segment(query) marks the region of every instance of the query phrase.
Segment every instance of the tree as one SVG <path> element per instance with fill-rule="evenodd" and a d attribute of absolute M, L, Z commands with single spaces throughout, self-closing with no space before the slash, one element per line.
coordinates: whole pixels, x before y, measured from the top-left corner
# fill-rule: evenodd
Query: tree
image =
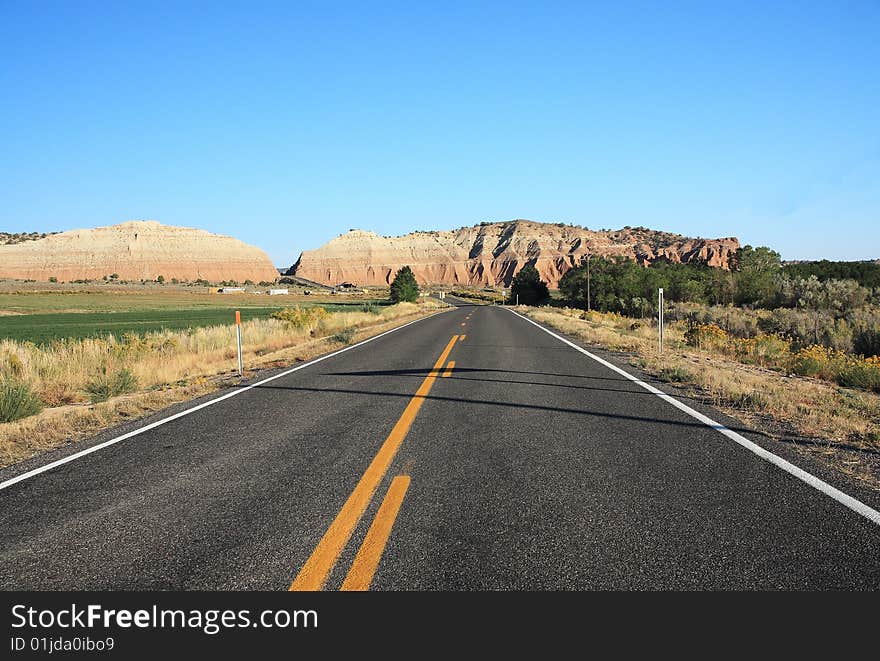
<path fill-rule="evenodd" d="M 418 299 L 419 293 L 419 287 L 413 272 L 409 266 L 404 266 L 398 270 L 390 287 L 390 297 L 392 301 L 396 303 L 405 301 L 410 302 L 414 302 Z"/>
<path fill-rule="evenodd" d="M 533 305 L 546 301 L 549 297 L 549 290 L 546 282 L 542 281 L 536 268 L 531 265 L 527 265 L 517 273 L 513 280 L 511 288 L 511 302 L 516 302 L 518 298 L 520 304 Z"/>
<path fill-rule="evenodd" d="M 156 279 L 156 281 L 160 284 L 164 284 L 165 280 L 164 276 L 162 275 L 158 275 Z"/>
<path fill-rule="evenodd" d="M 771 304 L 777 287 L 777 279 L 781 271 L 781 259 L 779 253 L 767 247 L 761 247 L 753 248 L 750 244 L 736 250 L 732 260 L 733 267 L 736 274 L 736 298 L 735 302 L 739 305 L 762 304 Z"/>

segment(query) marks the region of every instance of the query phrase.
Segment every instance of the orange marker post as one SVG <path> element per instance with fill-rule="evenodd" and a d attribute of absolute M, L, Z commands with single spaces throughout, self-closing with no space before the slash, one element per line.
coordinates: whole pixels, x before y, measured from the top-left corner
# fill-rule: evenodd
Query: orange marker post
<path fill-rule="evenodd" d="M 241 319 L 240 310 L 235 310 L 235 317 L 237 341 L 238 359 L 238 371 L 240 376 L 243 376 L 242 346 L 241 323 Z"/>

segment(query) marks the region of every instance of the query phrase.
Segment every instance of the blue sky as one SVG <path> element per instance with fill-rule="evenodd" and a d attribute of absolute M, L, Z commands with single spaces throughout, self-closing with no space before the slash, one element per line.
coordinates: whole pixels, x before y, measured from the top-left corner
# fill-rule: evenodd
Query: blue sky
<path fill-rule="evenodd" d="M 880 258 L 880 3 L 876 2 L 464 2 L 250 2 L 222 3 L 0 2 L 0 231 L 63 230 L 146 218 L 228 234 L 264 248 L 279 266 L 354 226 L 387 235 L 516 218 L 569 222 L 600 228 L 640 225 L 698 236 L 738 236 L 745 243 L 773 246 L 787 258 Z"/>

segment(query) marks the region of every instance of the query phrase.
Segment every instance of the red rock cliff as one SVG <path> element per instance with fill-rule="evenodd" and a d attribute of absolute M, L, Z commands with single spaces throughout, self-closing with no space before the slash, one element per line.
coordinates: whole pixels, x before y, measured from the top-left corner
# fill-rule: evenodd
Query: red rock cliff
<path fill-rule="evenodd" d="M 304 251 L 289 273 L 328 285 L 350 282 L 360 285 L 387 285 L 401 266 L 409 265 L 420 283 L 481 286 L 496 285 L 509 286 L 515 274 L 526 264 L 533 264 L 551 288 L 555 288 L 563 274 L 579 262 L 584 255 L 626 256 L 646 265 L 661 256 L 676 262 L 703 261 L 714 267 L 727 268 L 730 256 L 740 245 L 736 238 L 707 239 L 693 238 L 641 228 L 626 228 L 615 231 L 595 231 L 573 226 L 517 220 L 462 228 L 454 231 L 416 232 L 398 237 L 383 237 L 367 231 L 353 230 L 334 239 L 316 250 Z"/>

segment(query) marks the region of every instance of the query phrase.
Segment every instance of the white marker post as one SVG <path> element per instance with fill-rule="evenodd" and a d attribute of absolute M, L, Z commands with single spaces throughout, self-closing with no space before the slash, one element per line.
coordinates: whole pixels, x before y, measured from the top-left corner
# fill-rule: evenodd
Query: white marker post
<path fill-rule="evenodd" d="M 659 353 L 662 354 L 663 346 L 664 322 L 664 292 L 663 288 L 659 288 L 658 293 L 658 341 Z"/>
<path fill-rule="evenodd" d="M 236 330 L 237 340 L 238 364 L 238 371 L 240 376 L 243 376 L 242 346 L 241 321 L 240 311 L 236 310 L 235 313 Z"/>

